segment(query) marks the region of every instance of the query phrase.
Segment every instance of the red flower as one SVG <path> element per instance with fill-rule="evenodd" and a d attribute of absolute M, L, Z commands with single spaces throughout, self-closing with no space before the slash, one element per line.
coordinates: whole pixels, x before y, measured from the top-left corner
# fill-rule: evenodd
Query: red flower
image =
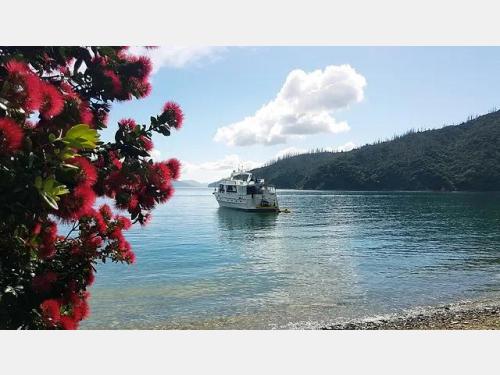
<path fill-rule="evenodd" d="M 86 240 L 85 241 L 85 245 L 94 251 L 95 250 L 103 244 L 103 240 L 102 237 L 98 236 L 94 236 L 94 237 L 89 238 Z"/>
<path fill-rule="evenodd" d="M 31 72 L 28 66 L 24 63 L 20 61 L 14 60 L 10 60 L 5 64 L 5 68 L 8 72 L 9 74 L 14 75 L 22 75 L 26 74 L 31 73 Z"/>
<path fill-rule="evenodd" d="M 136 128 L 137 124 L 136 124 L 135 120 L 128 118 L 126 119 L 121 119 L 118 123 L 118 125 L 128 131 L 132 131 Z"/>
<path fill-rule="evenodd" d="M 72 86 L 66 82 L 62 82 L 60 86 L 60 87 L 62 90 L 65 97 L 72 100 L 79 100 L 79 96 L 78 95 L 74 90 Z"/>
<path fill-rule="evenodd" d="M 40 306 L 43 318 L 46 323 L 51 326 L 54 326 L 59 323 L 61 319 L 60 310 L 61 305 L 59 301 L 55 299 L 48 299 L 43 302 Z"/>
<path fill-rule="evenodd" d="M 40 234 L 41 230 L 41 224 L 40 222 L 36 222 L 32 230 L 32 234 L 36 236 L 36 235 Z"/>
<path fill-rule="evenodd" d="M 85 124 L 90 125 L 94 124 L 93 123 L 93 114 L 90 109 L 88 103 L 84 101 L 82 101 L 79 105 L 79 109 L 80 121 Z"/>
<path fill-rule="evenodd" d="M 49 271 L 45 273 L 44 274 L 35 276 L 32 281 L 32 286 L 35 291 L 39 293 L 45 293 L 51 290 L 53 284 L 57 281 L 57 274 L 51 271 Z"/>
<path fill-rule="evenodd" d="M 78 322 L 71 316 L 70 316 L 65 315 L 60 317 L 60 323 L 63 329 L 68 330 L 76 330 L 78 327 Z"/>
<path fill-rule="evenodd" d="M 89 271 L 89 272 L 86 279 L 86 284 L 89 286 L 93 285 L 93 284 L 95 280 L 95 276 L 93 272 L 91 271 Z"/>
<path fill-rule="evenodd" d="M 85 184 L 80 184 L 71 193 L 62 195 L 59 204 L 59 209 L 54 213 L 65 220 L 75 220 L 87 214 L 91 213 L 93 204 L 95 203 L 96 196 L 92 188 Z"/>
<path fill-rule="evenodd" d="M 76 182 L 79 184 L 85 184 L 90 186 L 94 185 L 97 179 L 97 172 L 95 168 L 89 160 L 81 156 L 77 156 L 69 160 L 68 163 L 79 167 L 80 171 L 79 176 Z"/>
<path fill-rule="evenodd" d="M 38 249 L 39 256 L 43 259 L 49 258 L 56 254 L 56 250 L 55 243 L 57 239 L 57 224 L 51 220 L 47 220 L 43 227 L 41 234 L 41 244 Z"/>
<path fill-rule="evenodd" d="M 145 80 L 143 80 L 132 77 L 131 79 L 130 77 L 129 83 L 130 87 L 135 91 L 136 97 L 141 98 L 147 97 L 151 92 L 152 89 L 150 83 Z"/>
<path fill-rule="evenodd" d="M 101 234 L 105 234 L 107 230 L 107 225 L 105 220 L 100 210 L 99 211 L 95 210 L 92 210 L 91 216 L 95 223 L 96 228 L 100 235 Z"/>
<path fill-rule="evenodd" d="M 122 84 L 120 79 L 117 74 L 114 71 L 107 69 L 103 72 L 103 75 L 110 79 L 112 87 L 112 88 L 114 94 L 119 94 L 122 90 Z"/>
<path fill-rule="evenodd" d="M 89 307 L 85 297 L 81 299 L 80 299 L 73 304 L 72 309 L 73 307 L 72 315 L 74 320 L 76 321 L 80 321 L 88 317 L 89 315 Z"/>
<path fill-rule="evenodd" d="M 169 200 L 172 196 L 174 192 L 174 188 L 170 185 L 169 185 L 162 188 L 159 198 L 160 203 L 164 203 Z"/>
<path fill-rule="evenodd" d="M 99 208 L 99 211 L 104 219 L 106 220 L 110 220 L 112 217 L 112 210 L 106 203 Z"/>
<path fill-rule="evenodd" d="M 42 97 L 42 103 L 39 110 L 41 114 L 45 117 L 49 118 L 57 115 L 61 113 L 64 107 L 64 101 L 62 95 L 56 87 L 49 83 L 41 82 L 40 86 Z"/>
<path fill-rule="evenodd" d="M 151 151 L 153 148 L 153 143 L 151 139 L 145 136 L 141 135 L 139 138 L 143 145 L 146 151 Z"/>
<path fill-rule="evenodd" d="M 132 226 L 132 223 L 130 219 L 124 216 L 118 216 L 117 219 L 118 223 L 122 229 L 127 230 Z"/>
<path fill-rule="evenodd" d="M 130 198 L 128 204 L 128 211 L 132 213 L 136 211 L 138 207 L 138 203 L 139 204 L 137 196 L 134 193 Z"/>
<path fill-rule="evenodd" d="M 171 173 L 169 166 L 166 163 L 162 162 L 157 162 L 150 166 L 150 179 L 153 184 L 157 187 L 165 186 L 170 183 Z"/>
<path fill-rule="evenodd" d="M 19 85 L 21 89 L 20 90 L 16 89 L 13 92 L 7 93 L 10 100 L 13 100 L 28 111 L 32 111 L 38 109 L 42 100 L 40 87 L 43 82 L 35 75 L 32 72 L 26 64 L 22 62 L 14 60 L 11 60 L 5 64 L 5 68 L 9 74 L 9 81 L 15 85 Z"/>
<path fill-rule="evenodd" d="M 127 262 L 127 263 L 131 264 L 135 263 L 136 257 L 134 252 L 130 251 L 128 251 L 125 255 L 124 257 Z"/>
<path fill-rule="evenodd" d="M 172 119 L 167 123 L 171 126 L 177 129 L 181 128 L 183 123 L 184 115 L 180 107 L 177 103 L 170 101 L 166 103 L 165 104 L 163 108 L 163 112 L 170 112 Z"/>
<path fill-rule="evenodd" d="M 171 173 L 171 175 L 172 179 L 176 180 L 180 177 L 180 173 L 181 165 L 180 161 L 174 158 L 167 160 L 167 165 Z"/>
<path fill-rule="evenodd" d="M 137 77 L 142 80 L 144 80 L 148 78 L 152 70 L 152 63 L 150 59 L 146 56 L 140 56 L 137 61 L 139 65 L 139 71 Z"/>
<path fill-rule="evenodd" d="M 23 133 L 22 129 L 18 126 L 16 122 L 9 118 L 0 118 L 0 154 L 6 154 L 11 153 L 17 150 L 21 147 L 23 137 Z"/>

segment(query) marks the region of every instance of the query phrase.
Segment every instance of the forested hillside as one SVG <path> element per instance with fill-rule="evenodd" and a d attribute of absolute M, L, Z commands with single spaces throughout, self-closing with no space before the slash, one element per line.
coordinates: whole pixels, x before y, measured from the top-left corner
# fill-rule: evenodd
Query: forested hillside
<path fill-rule="evenodd" d="M 258 177 L 262 177 L 279 188 L 352 190 L 500 190 L 500 110 L 465 122 L 459 125 L 443 127 L 443 128 L 409 133 L 391 140 L 368 145 L 348 152 L 320 152 L 291 156 L 254 170 Z"/>

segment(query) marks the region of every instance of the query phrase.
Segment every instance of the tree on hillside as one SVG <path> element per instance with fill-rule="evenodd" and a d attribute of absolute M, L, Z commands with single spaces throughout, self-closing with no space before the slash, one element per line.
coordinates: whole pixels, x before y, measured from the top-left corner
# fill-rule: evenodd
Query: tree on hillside
<path fill-rule="evenodd" d="M 135 256 L 123 234 L 133 223 L 146 224 L 155 205 L 167 201 L 173 193 L 171 181 L 179 178 L 180 163 L 175 159 L 159 162 L 151 161 L 152 137 L 155 132 L 166 136 L 182 126 L 183 114 L 178 105 L 168 101 L 159 115 L 151 116 L 149 124 L 137 124 L 132 118 L 119 121 L 114 142 L 103 143 L 99 139 L 99 132 L 106 127 L 111 104 L 116 101 L 126 101 L 147 96 L 151 89 L 149 78 L 152 66 L 149 58 L 130 55 L 125 47 L 0 47 L 0 329 L 74 329 L 89 314 L 87 289 L 93 282 L 96 263 L 107 261 L 133 263 Z M 120 213 L 114 213 L 108 205 L 95 206 L 96 197 L 107 197 L 113 200 Z M 72 228 L 68 233 L 61 233 L 58 227 L 61 222 Z"/>

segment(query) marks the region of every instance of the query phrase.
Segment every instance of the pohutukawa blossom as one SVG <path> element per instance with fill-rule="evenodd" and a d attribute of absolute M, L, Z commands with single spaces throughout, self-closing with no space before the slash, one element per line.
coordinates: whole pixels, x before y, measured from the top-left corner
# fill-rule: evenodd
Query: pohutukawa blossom
<path fill-rule="evenodd" d="M 144 97 L 151 92 L 150 75 L 153 67 L 149 58 L 128 55 L 124 47 L 0 47 L 0 171 L 0 208 L 3 214 L 0 229 L 0 262 L 2 266 L 0 290 L 4 290 L 10 285 L 16 285 L 16 293 L 0 300 L 0 329 L 36 328 L 75 329 L 90 314 L 87 288 L 93 283 L 96 263 L 108 261 L 134 263 L 135 255 L 124 233 L 134 224 L 146 225 L 151 219 L 151 210 L 173 195 L 172 179 L 178 178 L 180 164 L 177 160 L 155 163 L 151 160 L 152 138 L 154 134 L 169 136 L 171 128 L 182 127 L 183 114 L 179 106 L 171 101 L 164 105 L 165 113 L 153 115 L 146 124 L 127 119 L 121 120 L 113 141 L 106 142 L 98 139 L 99 131 L 107 125 L 108 115 L 114 102 Z M 108 205 L 94 206 L 97 197 L 109 197 L 121 212 L 116 215 Z"/>
<path fill-rule="evenodd" d="M 0 154 L 9 154 L 20 149 L 23 138 L 23 131 L 15 121 L 9 118 L 0 118 Z"/>
<path fill-rule="evenodd" d="M 75 220 L 87 214 L 91 213 L 92 207 L 95 201 L 96 196 L 92 188 L 86 184 L 80 184 L 71 192 L 61 197 L 59 210 L 55 211 L 54 214 L 55 214 L 63 219 L 71 220 Z"/>
<path fill-rule="evenodd" d="M 180 161 L 174 158 L 167 160 L 167 163 L 166 163 L 170 171 L 172 179 L 176 180 L 180 178 L 180 173 L 181 165 Z"/>
<path fill-rule="evenodd" d="M 49 118 L 58 115 L 62 112 L 64 105 L 63 97 L 56 87 L 55 88 L 52 84 L 43 82 L 40 86 L 42 97 L 42 101 L 39 110 L 42 115 Z"/>
<path fill-rule="evenodd" d="M 130 86 L 134 91 L 135 95 L 139 98 L 143 98 L 148 96 L 151 92 L 152 88 L 149 82 L 148 81 L 139 79 L 134 77 L 129 80 L 129 84 Z"/>
<path fill-rule="evenodd" d="M 10 60 L 5 64 L 5 68 L 9 74 L 8 83 L 9 81 L 9 88 L 14 88 L 15 91 L 7 90 L 7 96 L 9 100 L 19 105 L 24 109 L 28 111 L 33 111 L 38 109 L 42 101 L 41 91 L 40 86 L 42 82 L 36 75 L 34 75 L 27 65 L 21 62 L 14 60 Z"/>
<path fill-rule="evenodd" d="M 171 114 L 173 122 L 168 124 L 179 130 L 182 126 L 184 118 L 184 115 L 180 107 L 177 103 L 170 101 L 166 103 L 165 104 L 163 108 L 163 112 L 167 112 Z"/>
<path fill-rule="evenodd" d="M 106 203 L 99 208 L 99 211 L 104 219 L 108 221 L 111 219 L 113 214 L 111 209 Z"/>
<path fill-rule="evenodd" d="M 74 90 L 72 86 L 66 82 L 62 82 L 60 85 L 61 90 L 62 89 L 64 97 L 68 99 L 75 100 L 80 100 L 79 96 L 78 95 Z"/>
<path fill-rule="evenodd" d="M 137 125 L 134 119 L 127 118 L 119 121 L 118 124 L 119 126 L 130 131 L 134 130 Z"/>
<path fill-rule="evenodd" d="M 150 151 L 152 150 L 154 146 L 152 140 L 149 138 L 145 136 L 140 136 L 139 138 L 143 145 L 146 151 Z"/>
<path fill-rule="evenodd" d="M 119 216 L 117 220 L 122 229 L 128 230 L 132 225 L 132 222 L 128 218 L 123 216 Z"/>
<path fill-rule="evenodd" d="M 49 326 L 53 326 L 57 325 L 60 321 L 61 317 L 60 308 L 61 310 L 61 305 L 59 301 L 55 299 L 48 299 L 41 303 L 40 307 L 42 312 L 42 316 Z"/>
<path fill-rule="evenodd" d="M 146 56 L 142 56 L 138 58 L 138 63 L 140 67 L 139 70 L 137 77 L 143 81 L 148 78 L 152 70 L 152 64 L 151 60 L 147 57 Z"/>
<path fill-rule="evenodd" d="M 93 123 L 93 114 L 89 107 L 88 103 L 84 101 L 82 101 L 79 105 L 80 120 L 83 124 L 92 125 Z"/>
<path fill-rule="evenodd" d="M 120 79 L 116 73 L 111 70 L 107 69 L 103 73 L 111 82 L 114 94 L 118 94 L 121 93 L 122 89 L 122 84 Z"/>
<path fill-rule="evenodd" d="M 97 179 L 97 172 L 95 168 L 89 160 L 83 157 L 78 156 L 71 159 L 66 163 L 72 164 L 78 167 L 79 171 L 78 176 L 76 180 L 77 184 L 86 184 L 90 186 L 94 185 Z"/>

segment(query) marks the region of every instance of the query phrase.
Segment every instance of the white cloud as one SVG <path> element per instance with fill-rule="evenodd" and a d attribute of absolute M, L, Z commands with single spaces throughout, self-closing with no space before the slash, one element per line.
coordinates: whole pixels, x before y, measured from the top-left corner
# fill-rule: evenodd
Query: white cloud
<path fill-rule="evenodd" d="M 298 69 L 289 73 L 283 86 L 274 99 L 262 107 L 253 115 L 249 116 L 238 122 L 218 128 L 214 137 L 215 141 L 222 142 L 232 146 L 242 146 L 258 144 L 269 145 L 284 143 L 291 137 L 321 133 L 335 133 L 344 132 L 350 129 L 347 123 L 343 121 L 338 122 L 331 114 L 335 111 L 346 108 L 352 104 L 361 102 L 364 97 L 365 78 L 354 70 L 350 65 L 343 65 L 337 66 L 331 65 L 322 70 L 318 70 L 308 73 Z"/>
<path fill-rule="evenodd" d="M 212 60 L 218 57 L 223 48 L 222 47 L 200 46 L 193 46 L 189 47 L 185 46 L 161 46 L 154 49 L 150 49 L 143 47 L 130 47 L 129 52 L 134 55 L 146 55 L 151 58 L 153 65 L 153 73 L 155 73 L 162 67 L 181 68 L 189 64 L 199 62 L 204 59 Z"/>
<path fill-rule="evenodd" d="M 255 161 L 243 160 L 236 154 L 226 156 L 221 160 L 198 163 L 182 162 L 182 179 L 189 180 L 191 179 L 202 182 L 212 182 L 230 175 L 232 171 L 240 168 L 248 170 L 261 166 L 264 163 Z"/>
<path fill-rule="evenodd" d="M 281 150 L 276 153 L 275 158 L 280 158 L 285 156 L 302 154 L 315 151 L 310 149 L 309 150 L 302 148 L 298 148 L 292 146 Z M 329 147 L 323 148 L 319 147 L 319 149 L 326 151 L 333 152 L 346 152 L 351 150 L 357 147 L 355 143 L 351 142 L 348 142 L 342 145 L 335 147 Z"/>
<path fill-rule="evenodd" d="M 358 147 L 357 146 L 355 143 L 351 142 L 347 142 L 346 144 L 334 147 L 330 147 L 324 148 L 325 151 L 334 152 L 345 152 L 350 151 Z"/>
<path fill-rule="evenodd" d="M 155 148 L 153 148 L 149 153 L 152 160 L 159 161 L 161 156 L 161 151 Z"/>
<path fill-rule="evenodd" d="M 281 158 L 285 156 L 294 155 L 305 153 L 307 152 L 307 150 L 302 148 L 293 147 L 289 147 L 279 151 L 275 156 L 277 158 Z"/>
<path fill-rule="evenodd" d="M 352 142 L 348 142 L 345 144 L 337 147 L 335 151 L 340 152 L 345 152 L 350 151 L 356 148 L 357 147 L 355 143 Z"/>

